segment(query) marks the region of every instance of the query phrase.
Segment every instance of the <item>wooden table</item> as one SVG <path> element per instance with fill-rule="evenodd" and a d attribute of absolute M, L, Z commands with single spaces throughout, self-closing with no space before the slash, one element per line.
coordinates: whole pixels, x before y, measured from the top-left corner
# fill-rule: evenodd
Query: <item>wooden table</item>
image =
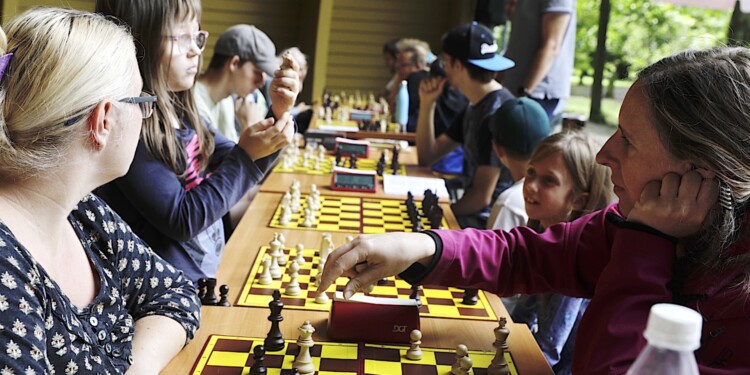
<path fill-rule="evenodd" d="M 268 244 L 278 230 L 267 226 L 282 194 L 278 193 L 259 192 L 225 248 L 217 278 L 220 284 L 226 284 L 230 286 L 229 300 L 234 303 L 238 298 L 253 262 L 261 246 Z M 193 366 L 209 335 L 220 334 L 240 336 L 265 337 L 270 326 L 267 317 L 270 312 L 268 308 L 204 306 L 201 327 L 193 341 L 184 348 L 170 363 L 163 374 L 186 374 Z M 492 343 L 494 339 L 493 329 L 498 326 L 496 322 L 486 321 L 470 321 L 454 319 L 422 318 L 423 347 L 452 348 L 459 344 L 465 344 L 472 350 L 493 351 Z M 509 324 L 510 334 L 508 341 L 516 364 L 522 374 L 553 374 L 535 342 L 525 325 Z M 316 327 L 315 341 L 327 341 L 326 330 L 328 312 L 285 309 L 283 313 L 284 320 L 281 324 L 282 336 L 288 340 L 295 340 L 298 334 L 297 328 L 307 319 Z M 318 246 L 321 232 L 299 230 L 282 230 L 288 244 L 302 243 L 308 246 Z M 510 319 L 498 297 L 487 294 L 488 299 L 496 314 Z M 346 233 L 331 233 L 335 244 L 343 244 Z M 445 210 L 449 226 L 458 227 L 450 210 Z"/>

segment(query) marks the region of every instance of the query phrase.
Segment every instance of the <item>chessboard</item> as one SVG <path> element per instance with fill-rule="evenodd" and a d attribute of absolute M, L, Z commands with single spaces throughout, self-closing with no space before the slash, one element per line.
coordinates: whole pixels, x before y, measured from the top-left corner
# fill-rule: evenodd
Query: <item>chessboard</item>
<path fill-rule="evenodd" d="M 280 162 L 272 171 L 282 173 L 291 173 L 313 175 L 330 175 L 335 165 L 335 157 L 331 156 L 324 157 L 323 162 L 318 164 L 318 169 L 314 169 L 314 165 L 311 161 L 305 166 L 303 162 L 303 156 L 297 156 L 297 162 L 292 166 L 287 168 Z M 358 159 L 357 164 L 357 170 L 363 170 L 376 171 L 378 160 L 368 159 Z M 385 164 L 383 174 L 394 175 L 393 170 L 389 164 Z M 396 174 L 406 176 L 406 170 L 403 165 L 399 165 L 398 170 Z M 343 167 L 349 168 L 348 159 L 344 158 L 341 162 Z"/>
<path fill-rule="evenodd" d="M 316 217 L 311 227 L 303 227 L 304 217 L 303 213 L 307 205 L 307 195 L 301 195 L 300 202 L 301 208 L 299 213 L 292 213 L 290 222 L 286 225 L 280 224 L 281 210 L 281 199 L 268 226 L 273 228 L 290 229 L 298 229 L 331 232 L 373 234 L 391 232 L 412 232 L 412 224 L 409 218 L 405 202 L 400 200 L 369 198 L 333 196 L 320 195 L 320 210 L 316 212 Z M 420 221 L 422 230 L 433 229 L 427 216 L 422 216 Z M 448 228 L 447 221 L 443 217 L 441 227 Z M 415 205 L 421 211 L 422 202 L 414 201 Z"/>
<path fill-rule="evenodd" d="M 358 374 L 373 375 L 393 375 L 450 374 L 451 366 L 456 360 L 455 350 L 430 348 L 422 347 L 423 356 L 421 360 L 411 360 L 406 358 L 406 352 L 410 346 L 358 343 L 316 342 L 310 351 L 318 375 Z M 246 337 L 211 335 L 191 371 L 193 375 L 204 374 L 226 375 L 233 374 L 248 374 L 253 361 L 252 351 L 255 346 L 263 344 L 264 339 Z M 299 348 L 293 340 L 288 340 L 283 350 L 276 352 L 266 352 L 264 361 L 268 375 L 283 375 L 291 373 L 292 365 Z M 469 350 L 469 356 L 473 361 L 472 374 L 484 375 L 495 353 Z M 518 375 L 518 371 L 512 357 L 512 350 L 504 353 L 511 374 Z"/>
<path fill-rule="evenodd" d="M 293 309 L 323 311 L 329 311 L 331 307 L 331 302 L 324 304 L 315 303 L 315 299 L 317 295 L 314 280 L 320 260 L 318 249 L 303 249 L 303 256 L 305 263 L 300 266 L 297 279 L 302 293 L 297 296 L 288 296 L 283 293 L 290 279 L 287 269 L 290 263 L 280 267 L 283 277 L 279 280 L 274 280 L 271 284 L 263 285 L 258 282 L 262 268 L 261 262 L 270 252 L 269 246 L 263 246 L 258 253 L 238 300 L 235 306 L 260 307 L 267 307 L 272 298 L 272 293 L 276 290 L 282 290 L 282 300 L 286 309 Z M 464 295 L 463 289 L 430 286 L 424 287 L 419 291 L 421 304 L 420 317 L 455 318 L 469 320 L 477 320 L 496 321 L 497 317 L 492 309 L 483 291 L 478 291 L 476 305 L 470 305 L 462 303 Z M 411 286 L 405 281 L 391 276 L 384 282 L 378 284 L 368 295 L 376 297 L 385 297 L 407 299 L 411 297 Z M 335 282 L 336 291 L 342 291 L 348 279 L 342 276 Z M 283 248 L 284 256 L 289 260 L 291 255 L 296 255 L 296 250 L 289 248 Z"/>

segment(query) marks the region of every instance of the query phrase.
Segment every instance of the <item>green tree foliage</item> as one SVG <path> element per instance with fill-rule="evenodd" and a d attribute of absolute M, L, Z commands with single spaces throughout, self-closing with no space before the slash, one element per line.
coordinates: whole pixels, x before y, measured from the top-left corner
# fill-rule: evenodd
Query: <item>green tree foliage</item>
<path fill-rule="evenodd" d="M 609 77 L 616 76 L 618 64 L 627 68 L 628 75 L 631 80 L 635 73 L 649 64 L 677 51 L 689 48 L 705 48 L 726 43 L 726 32 L 732 11 L 723 11 L 661 3 L 648 0 L 617 0 L 611 2 L 611 12 L 607 37 L 607 61 L 605 68 Z M 577 32 L 575 64 L 577 70 L 589 76 L 593 74 L 593 54 L 596 47 L 596 37 L 599 13 L 600 0 L 577 0 Z"/>

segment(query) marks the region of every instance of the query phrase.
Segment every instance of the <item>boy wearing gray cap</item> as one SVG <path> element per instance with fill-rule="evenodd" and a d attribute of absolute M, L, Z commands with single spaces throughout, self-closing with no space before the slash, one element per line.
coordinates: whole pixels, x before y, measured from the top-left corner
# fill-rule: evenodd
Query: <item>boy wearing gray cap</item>
<path fill-rule="evenodd" d="M 267 111 L 264 97 L 256 90 L 264 86 L 265 76 L 273 77 L 275 71 L 279 69 L 275 45 L 265 33 L 251 25 L 240 24 L 230 27 L 219 38 L 214 48 L 214 53 L 205 73 L 198 77 L 194 90 L 196 101 L 200 114 L 229 139 L 236 142 L 238 138 L 238 131 L 265 118 Z M 252 93 L 255 100 L 245 100 Z"/>
<path fill-rule="evenodd" d="M 532 154 L 538 143 L 547 137 L 551 131 L 549 120 L 543 107 L 535 101 L 525 97 L 506 101 L 492 116 L 489 123 L 493 148 L 500 161 L 509 169 L 514 181 L 513 185 L 500 194 L 493 205 L 487 224 L 487 229 L 498 229 L 509 230 L 517 226 L 527 225 L 528 217 L 526 213 L 523 192 L 523 184 L 528 163 Z"/>

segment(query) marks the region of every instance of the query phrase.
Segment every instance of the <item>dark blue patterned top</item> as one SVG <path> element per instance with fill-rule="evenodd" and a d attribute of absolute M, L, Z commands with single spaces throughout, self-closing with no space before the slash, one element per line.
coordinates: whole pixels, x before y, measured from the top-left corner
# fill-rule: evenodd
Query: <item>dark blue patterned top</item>
<path fill-rule="evenodd" d="M 81 241 L 99 281 L 100 287 L 96 298 L 85 309 L 75 306 L 4 224 L 0 222 L 0 322 L 0 374 L 81 374 L 85 373 L 114 374 L 124 373 L 133 361 L 131 353 L 135 321 L 145 316 L 158 315 L 170 317 L 183 326 L 190 341 L 199 324 L 200 306 L 193 286 L 182 273 L 153 253 L 147 245 L 132 232 L 129 226 L 102 201 L 93 195 L 89 195 L 80 202 L 68 218 Z"/>

